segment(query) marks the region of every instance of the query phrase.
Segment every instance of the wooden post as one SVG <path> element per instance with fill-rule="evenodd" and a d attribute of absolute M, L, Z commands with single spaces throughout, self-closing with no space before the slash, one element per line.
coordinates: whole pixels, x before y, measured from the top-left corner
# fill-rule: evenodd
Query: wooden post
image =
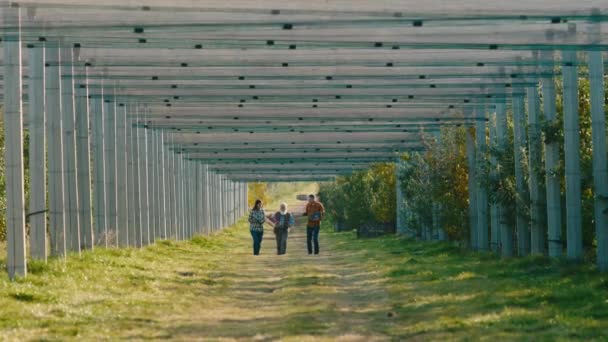
<path fill-rule="evenodd" d="M 108 247 L 107 234 L 106 209 L 105 180 L 104 133 L 104 119 L 103 100 L 102 95 L 90 97 L 92 123 L 93 141 L 92 145 L 93 149 L 93 202 L 95 225 L 95 233 L 94 240 L 96 245 Z"/>
<path fill-rule="evenodd" d="M 20 8 L 9 7 L 4 9 L 4 23 L 13 27 L 5 30 L 2 43 L 4 52 L 3 56 L 4 78 L 4 115 L 5 149 L 4 157 L 6 164 L 5 176 L 6 182 L 7 210 L 6 214 L 7 224 L 7 271 L 10 279 L 20 276 L 26 276 L 27 272 L 26 256 L 24 192 L 23 135 L 22 77 L 21 40 L 21 17 Z"/>
<path fill-rule="evenodd" d="M 146 129 L 148 145 L 147 161 L 148 169 L 148 175 L 149 207 L 150 212 L 149 216 L 150 222 L 150 243 L 154 243 L 158 234 L 157 213 L 156 206 L 157 208 L 157 182 L 156 184 L 157 171 L 155 166 L 156 148 L 155 136 L 154 131 L 150 129 Z"/>
<path fill-rule="evenodd" d="M 107 235 L 108 244 L 112 246 L 117 246 L 117 240 L 118 229 L 117 218 L 117 174 L 116 151 L 116 104 L 113 97 L 107 96 L 104 100 L 104 125 L 105 123 L 104 131 L 105 169 L 106 205 Z"/>
<path fill-rule="evenodd" d="M 470 236 L 470 248 L 473 250 L 477 250 L 478 246 L 477 241 L 478 237 L 477 228 L 478 221 L 477 216 L 478 212 L 477 207 L 477 190 L 475 152 L 475 143 L 472 128 L 466 128 L 466 150 L 468 170 L 468 182 L 469 204 L 469 214 Z M 465 108 L 465 110 L 470 112 L 470 108 Z"/>
<path fill-rule="evenodd" d="M 237 222 L 238 218 L 238 183 L 234 181 L 231 180 L 232 192 L 231 191 L 232 197 L 232 202 L 231 200 L 233 211 L 233 220 L 232 224 L 234 224 Z"/>
<path fill-rule="evenodd" d="M 200 173 L 199 177 L 200 185 L 200 190 L 199 194 L 200 202 L 199 200 L 200 206 L 200 223 L 201 227 L 200 227 L 202 236 L 207 234 L 207 210 L 206 205 L 207 207 L 206 201 L 207 203 L 206 196 L 207 191 L 206 180 L 206 165 L 200 162 Z"/>
<path fill-rule="evenodd" d="M 477 147 L 476 152 L 476 161 L 477 171 L 476 175 L 477 189 L 477 249 L 481 251 L 489 251 L 488 226 L 488 201 L 487 186 L 488 170 L 486 134 L 486 115 L 484 106 L 478 106 L 476 109 L 476 143 Z"/>
<path fill-rule="evenodd" d="M 168 201 L 167 205 L 168 211 L 168 233 L 171 239 L 177 239 L 176 205 L 175 184 L 175 172 L 174 165 L 175 153 L 171 151 L 167 151 L 165 164 L 167 169 L 167 196 Z"/>
<path fill-rule="evenodd" d="M 92 218 L 91 187 L 91 170 L 90 163 L 91 159 L 90 142 L 89 114 L 88 83 L 88 70 L 86 66 L 77 66 L 78 73 L 84 76 L 84 80 L 75 87 L 76 140 L 78 192 L 78 198 L 79 202 L 78 211 L 81 242 L 81 248 L 88 249 L 92 249 L 94 245 L 94 236 Z"/>
<path fill-rule="evenodd" d="M 30 255 L 32 259 L 47 260 L 46 205 L 46 162 L 45 155 L 46 147 L 44 93 L 44 48 L 29 47 L 29 81 L 28 88 L 29 140 L 29 162 L 30 192 L 29 215 L 30 229 Z"/>
<path fill-rule="evenodd" d="M 51 255 L 65 257 L 66 251 L 66 233 L 64 213 L 65 208 L 64 204 L 63 167 L 63 154 L 61 108 L 60 79 L 60 71 L 59 66 L 60 60 L 58 43 L 54 42 L 46 44 L 46 78 L 45 82 L 46 88 L 47 131 L 48 143 L 48 169 L 49 175 L 48 184 L 50 233 L 51 243 Z"/>
<path fill-rule="evenodd" d="M 182 204 L 181 171 L 180 162 L 181 158 L 181 154 L 176 154 L 173 161 L 174 163 L 173 167 L 175 172 L 174 183 L 176 204 L 175 208 L 176 212 L 176 235 L 178 240 L 183 240 L 183 231 L 184 227 L 183 222 L 182 208 Z"/>
<path fill-rule="evenodd" d="M 227 178 L 225 178 L 226 190 L 226 201 L 227 215 L 227 219 L 226 226 L 228 226 L 232 225 L 233 221 L 232 192 L 232 185 L 231 181 Z M 268 209 L 274 210 L 274 208 L 270 208 Z"/>
<path fill-rule="evenodd" d="M 226 225 L 227 227 L 231 225 L 232 225 L 232 210 L 233 212 L 231 196 L 232 192 L 231 184 L 230 180 L 226 177 L 225 179 L 226 189 L 226 204 L 227 214 Z M 270 208 L 268 209 L 274 210 L 274 208 Z"/>
<path fill-rule="evenodd" d="M 128 197 L 129 193 L 128 188 L 128 182 L 127 155 L 126 151 L 129 143 L 127 139 L 126 124 L 126 109 L 125 105 L 121 103 L 118 107 L 114 106 L 116 113 L 116 162 L 117 206 L 117 242 L 119 247 L 125 247 L 129 246 L 129 233 Z"/>
<path fill-rule="evenodd" d="M 490 206 L 490 250 L 493 252 L 498 252 L 500 244 L 500 228 L 499 203 L 495 199 Z M 496 105 L 494 105 L 494 109 L 489 111 L 489 142 L 491 149 L 497 151 L 498 149 L 496 134 Z M 490 178 L 496 180 L 498 176 L 498 160 L 495 153 L 491 153 L 489 161 L 490 163 Z"/>
<path fill-rule="evenodd" d="M 139 171 L 140 199 L 140 207 L 142 231 L 142 246 L 149 245 L 151 241 L 150 237 L 149 202 L 149 196 L 148 191 L 149 187 L 148 178 L 148 160 L 147 134 L 145 128 L 138 128 L 138 150 Z M 143 118 L 142 111 L 143 108 L 139 108 L 138 118 Z M 137 125 L 141 126 L 141 120 Z"/>
<path fill-rule="evenodd" d="M 542 161 L 541 140 L 541 136 L 539 114 L 539 109 L 540 105 L 539 100 L 538 88 L 535 86 L 526 88 L 528 100 L 528 134 L 529 156 L 528 166 L 529 176 L 530 206 L 530 210 L 531 254 L 544 254 L 545 217 L 543 207 L 545 197 L 539 173 Z"/>
<path fill-rule="evenodd" d="M 178 157 L 174 150 L 174 152 L 170 154 L 171 159 L 169 161 L 171 173 L 171 189 L 172 207 L 173 233 L 174 239 L 179 240 L 180 238 L 180 232 L 179 209 L 179 197 L 178 180 L 179 176 L 178 174 L 177 161 Z"/>
<path fill-rule="evenodd" d="M 182 199 L 183 211 L 184 233 L 184 240 L 188 240 L 190 238 L 191 228 L 189 212 L 190 213 L 189 207 L 190 203 L 189 199 L 188 168 L 188 164 L 184 155 L 182 153 L 181 162 L 181 175 Z"/>
<path fill-rule="evenodd" d="M 142 164 L 140 160 L 141 156 L 141 147 L 140 145 L 141 141 L 140 137 L 141 133 L 137 125 L 139 124 L 138 120 L 139 106 L 135 104 L 132 109 L 135 113 L 136 117 L 136 121 L 131 123 L 132 137 L 132 151 L 133 173 L 133 181 L 132 188 L 134 201 L 134 212 L 133 210 L 135 229 L 135 242 L 132 244 L 137 247 L 142 247 L 144 243 L 143 240 L 144 233 L 142 205 L 143 197 L 141 193 L 142 187 L 141 181 L 142 172 L 141 170 Z"/>
<path fill-rule="evenodd" d="M 137 148 L 137 142 L 134 136 L 134 131 L 131 119 L 129 118 L 133 107 L 125 104 L 125 116 L 126 146 L 125 144 L 127 163 L 127 187 L 126 191 L 128 194 L 128 211 L 128 230 L 127 237 L 129 246 L 136 247 L 138 246 L 137 237 L 138 236 L 137 231 L 140 228 L 137 224 L 139 214 L 137 201 L 139 200 L 138 195 L 138 185 L 136 184 L 137 172 L 137 162 L 136 158 Z"/>
<path fill-rule="evenodd" d="M 544 119 L 548 128 L 544 136 L 545 146 L 545 180 L 547 209 L 548 245 L 548 253 L 550 257 L 556 258 L 561 256 L 563 252 L 563 244 L 561 232 L 562 228 L 561 183 L 561 178 L 559 174 L 560 157 L 559 156 L 559 143 L 556 132 L 559 123 L 556 114 L 556 102 L 555 81 L 553 75 L 547 75 L 553 73 L 553 65 L 543 67 L 542 88 L 543 109 Z M 554 51 L 543 51 L 541 54 L 543 61 L 549 60 L 553 61 L 554 57 Z"/>
<path fill-rule="evenodd" d="M 80 254 L 80 235 L 78 197 L 77 185 L 78 187 L 76 157 L 76 127 L 74 105 L 73 60 L 73 50 L 70 48 L 60 48 L 61 58 L 60 76 L 61 80 L 61 96 L 63 159 L 64 196 L 65 206 L 65 212 L 66 248 L 70 251 Z"/>
<path fill-rule="evenodd" d="M 582 244 L 581 189 L 580 156 L 580 146 L 578 102 L 578 72 L 576 51 L 562 51 L 562 58 L 563 92 L 564 114 L 564 144 L 566 189 L 565 193 L 566 197 L 566 205 L 567 259 L 575 261 L 580 261 L 583 256 Z"/>
<path fill-rule="evenodd" d="M 185 238 L 187 240 L 191 238 L 192 230 L 192 225 L 190 211 L 191 200 L 190 199 L 190 186 L 189 163 L 186 158 L 182 156 L 183 178 L 182 180 L 183 192 L 184 216 Z"/>
<path fill-rule="evenodd" d="M 166 154 L 164 146 L 165 140 L 165 132 L 160 132 L 160 138 L 158 142 L 159 146 L 159 159 L 158 163 L 160 168 L 160 210 L 161 223 L 162 239 L 169 239 L 168 230 L 168 221 L 170 213 L 168 208 L 167 201 L 167 185 L 166 178 L 167 180 L 166 163 Z"/>
<path fill-rule="evenodd" d="M 528 219 L 525 214 L 524 206 L 529 200 L 524 177 L 523 168 L 525 156 L 524 154 L 526 146 L 526 139 L 524 123 L 524 100 L 522 95 L 514 95 L 512 100 L 513 104 L 514 141 L 514 156 L 515 170 L 516 192 L 516 219 L 517 241 L 518 256 L 524 256 L 529 254 L 530 246 L 530 233 Z M 523 89 L 515 89 L 519 92 Z"/>
<path fill-rule="evenodd" d="M 221 230 L 225 227 L 225 219 L 224 212 L 225 214 L 224 190 L 223 177 L 222 173 L 217 175 L 218 186 L 218 190 L 217 192 L 219 200 L 218 199 L 219 208 L 218 212 L 219 218 L 219 225 L 218 229 Z"/>
<path fill-rule="evenodd" d="M 498 205 L 498 210 L 500 230 L 500 241 L 501 257 L 508 258 L 513 256 L 514 246 L 514 233 L 512 227 L 507 224 L 506 213 L 506 209 L 503 203 L 499 202 Z M 507 121 L 506 105 L 503 103 L 496 103 L 496 133 L 497 139 L 496 139 L 498 148 L 501 153 L 511 153 L 507 140 Z M 503 169 L 503 166 L 499 164 L 500 169 Z M 502 177 L 502 176 L 499 172 L 499 176 Z"/>
<path fill-rule="evenodd" d="M 156 131 L 152 130 L 149 130 L 149 140 L 150 144 L 149 157 L 149 171 L 150 179 L 149 177 L 150 187 L 150 208 L 151 212 L 150 216 L 152 224 L 151 226 L 152 236 L 152 240 L 155 241 L 160 237 L 160 228 L 159 221 L 160 223 L 158 208 L 158 196 L 159 192 L 158 185 L 158 175 L 157 160 L 158 150 Z"/>
<path fill-rule="evenodd" d="M 205 164 L 203 168 L 203 214 L 205 231 L 205 235 L 209 235 L 211 227 L 211 221 L 210 200 L 210 196 L 209 165 Z"/>
<path fill-rule="evenodd" d="M 192 237 L 193 229 L 193 225 L 191 211 L 191 206 L 192 202 L 191 195 L 191 177 L 190 162 L 184 157 L 183 161 L 184 169 L 184 177 L 183 181 L 184 191 L 184 208 L 185 212 L 186 228 L 187 234 L 186 238 L 189 239 Z"/>
<path fill-rule="evenodd" d="M 600 50 L 588 51 L 589 57 L 590 91 L 591 99 L 592 123 L 593 157 L 594 193 L 594 212 L 597 246 L 597 264 L 600 271 L 604 272 L 608 272 L 608 167 L 606 145 L 606 122 L 605 113 L 604 72 L 602 53 Z"/>
<path fill-rule="evenodd" d="M 402 188 L 401 177 L 400 177 L 402 166 L 402 162 L 400 157 L 397 157 L 395 163 L 395 173 L 396 195 L 396 230 L 397 234 L 403 234 L 406 232 L 403 211 L 403 203 L 404 201 Z M 242 196 L 241 199 L 242 202 Z"/>
<path fill-rule="evenodd" d="M 200 189 L 200 164 L 197 162 L 191 162 L 192 166 L 192 174 L 193 188 L 192 186 L 193 194 L 193 209 L 192 214 L 194 222 L 195 235 L 200 234 L 200 225 L 201 219 L 199 214 L 200 212 L 200 195 L 199 197 Z"/>
<path fill-rule="evenodd" d="M 156 235 L 156 239 L 163 239 L 163 225 L 162 225 L 164 213 L 161 208 L 163 207 L 161 203 L 162 199 L 162 176 L 161 151 L 162 147 L 160 144 L 160 139 L 161 131 L 153 131 L 155 146 L 155 157 L 154 161 L 155 175 L 155 194 L 156 198 L 155 203 L 155 212 L 157 231 Z"/>
<path fill-rule="evenodd" d="M 194 197 L 195 193 L 195 186 L 194 182 L 195 178 L 194 169 L 194 165 L 192 161 L 187 161 L 187 168 L 188 176 L 186 180 L 187 182 L 188 206 L 188 211 L 189 209 L 188 215 L 190 222 L 190 239 L 196 234 L 196 221 L 194 213 L 195 213 L 195 207 L 196 201 Z"/>
<path fill-rule="evenodd" d="M 208 177 L 209 207 L 210 233 L 214 232 L 216 223 L 215 218 L 216 207 L 215 206 L 215 195 L 214 190 L 215 192 L 214 183 L 214 175 L 213 171 L 209 171 Z"/>
<path fill-rule="evenodd" d="M 216 207 L 215 213 L 216 219 L 216 231 L 220 230 L 222 227 L 222 213 L 221 190 L 220 175 L 216 173 L 214 175 L 214 185 L 215 189 L 214 192 Z"/>

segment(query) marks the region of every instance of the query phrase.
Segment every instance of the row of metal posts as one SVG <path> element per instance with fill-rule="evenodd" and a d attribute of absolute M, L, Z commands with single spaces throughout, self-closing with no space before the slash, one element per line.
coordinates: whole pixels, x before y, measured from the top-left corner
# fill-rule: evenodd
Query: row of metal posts
<path fill-rule="evenodd" d="M 473 108 L 478 118 L 489 118 L 489 142 L 495 150 L 505 152 L 511 148 L 514 154 L 515 166 L 516 210 L 515 227 L 508 226 L 503 205 L 500 201 L 489 206 L 486 179 L 489 174 L 500 175 L 502 167 L 496 158 L 488 159 L 486 120 L 478 120 L 475 129 L 467 128 L 466 147 L 469 172 L 470 245 L 473 250 L 500 252 L 503 257 L 510 257 L 514 255 L 547 254 L 551 257 L 561 257 L 565 251 L 566 259 L 578 261 L 583 258 L 579 119 L 578 106 L 578 52 L 574 50 L 562 51 L 561 68 L 563 81 L 565 177 L 566 238 L 562 237 L 562 208 L 559 169 L 559 142 L 552 132 L 557 126 L 555 80 L 552 65 L 539 67 L 540 75 L 536 84 L 524 89 L 514 89 L 511 105 L 514 134 L 513 147 L 507 146 L 507 108 L 505 103 L 496 103 L 492 106 Z M 608 271 L 608 169 L 606 141 L 604 65 L 601 50 L 587 51 L 590 85 L 594 191 L 594 218 L 597 246 L 597 266 L 602 271 Z M 411 232 L 404 217 L 416 213 L 408 213 L 398 180 L 397 212 L 398 232 Z M 541 140 L 539 85 L 542 90 L 542 110 L 546 124 L 549 129 Z M 555 52 L 543 50 L 540 54 L 543 60 L 553 60 Z M 524 209 L 524 203 L 530 203 L 529 212 Z M 528 175 L 527 183 L 524 175 L 526 166 Z M 542 159 L 543 149 L 545 164 L 543 170 Z M 489 173 L 485 171 L 489 162 Z"/>
<path fill-rule="evenodd" d="M 22 53 L 19 8 L 8 8 L 4 14 L 8 22 L 14 22 L 15 31 L 6 31 L 3 37 L 4 69 L 4 100 L 7 201 L 7 269 L 10 279 L 27 273 L 26 243 L 26 218 L 30 222 L 29 249 L 31 258 L 47 260 L 47 215 L 50 240 L 50 255 L 64 257 L 70 252 L 79 254 L 82 249 L 91 249 L 95 246 L 142 247 L 160 239 L 188 239 L 197 234 L 208 234 L 235 223 L 246 211 L 247 183 L 231 181 L 209 170 L 209 166 L 168 150 L 168 134 L 138 125 L 138 119 L 145 118 L 148 109 L 143 105 L 127 105 L 117 102 L 113 93 L 90 96 L 87 81 L 87 67 L 78 62 L 78 48 L 60 48 L 59 43 L 46 42 L 44 47 L 29 46 L 28 110 L 30 199 L 27 216 L 25 210 L 23 150 Z M 112 89 L 107 84 L 103 89 Z"/>

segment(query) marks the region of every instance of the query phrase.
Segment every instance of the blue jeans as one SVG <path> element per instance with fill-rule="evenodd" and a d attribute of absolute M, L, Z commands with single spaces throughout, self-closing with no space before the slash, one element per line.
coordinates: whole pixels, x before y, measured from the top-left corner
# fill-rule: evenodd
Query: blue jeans
<path fill-rule="evenodd" d="M 283 228 L 279 229 L 275 232 L 275 236 L 277 244 L 277 253 L 278 255 L 282 255 L 286 253 L 286 246 L 288 235 L 288 229 L 281 229 Z"/>
<path fill-rule="evenodd" d="M 259 255 L 261 246 L 261 244 L 263 237 L 263 231 L 260 231 L 250 230 L 253 240 L 253 254 L 255 255 Z"/>
<path fill-rule="evenodd" d="M 319 252 L 319 241 L 318 239 L 320 228 L 319 226 L 307 226 L 307 242 L 308 254 L 318 254 Z M 314 251 L 313 248 L 313 243 L 314 245 Z"/>

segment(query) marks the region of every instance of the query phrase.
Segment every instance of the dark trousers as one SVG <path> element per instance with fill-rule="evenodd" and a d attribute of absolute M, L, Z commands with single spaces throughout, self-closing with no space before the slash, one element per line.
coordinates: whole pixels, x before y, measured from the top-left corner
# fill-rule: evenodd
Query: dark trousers
<path fill-rule="evenodd" d="M 318 254 L 319 252 L 319 243 L 318 239 L 320 227 L 318 226 L 308 226 L 307 229 L 307 242 L 308 254 Z M 313 248 L 313 244 L 314 246 L 314 251 Z"/>
<path fill-rule="evenodd" d="M 253 240 L 253 254 L 255 255 L 259 255 L 261 246 L 261 244 L 263 237 L 263 231 L 260 231 L 250 230 Z"/>
<path fill-rule="evenodd" d="M 288 235 L 288 230 L 286 229 L 278 229 L 275 234 L 277 246 L 277 253 L 278 255 L 282 255 L 286 253 L 286 246 Z"/>

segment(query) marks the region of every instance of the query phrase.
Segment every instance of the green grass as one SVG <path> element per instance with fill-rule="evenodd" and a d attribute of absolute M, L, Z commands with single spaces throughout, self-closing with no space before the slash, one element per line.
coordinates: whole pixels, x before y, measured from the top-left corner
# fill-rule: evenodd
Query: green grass
<path fill-rule="evenodd" d="M 490 255 L 467 252 L 444 243 L 417 242 L 393 236 L 371 239 L 356 239 L 353 232 L 333 233 L 325 226 L 321 236 L 321 256 L 306 256 L 303 237 L 304 217 L 298 217 L 298 226 L 290 236 L 287 256 L 274 256 L 273 234 L 267 229 L 261 257 L 251 257 L 250 237 L 245 220 L 212 237 L 198 237 L 186 242 L 162 241 L 142 249 L 98 249 L 83 253 L 81 257 L 71 256 L 66 261 L 30 262 L 28 278 L 10 282 L 4 272 L 0 276 L 0 340 L 33 340 L 164 339 L 328 341 L 419 340 L 608 340 L 608 276 L 599 274 L 591 265 L 575 265 L 534 257 L 502 261 Z M 296 204 L 291 194 L 272 202 L 283 200 Z"/>
<path fill-rule="evenodd" d="M 215 275 L 221 265 L 217 262 L 222 252 L 234 238 L 235 227 L 216 238 L 197 237 L 186 242 L 161 241 L 152 246 L 141 249 L 99 249 L 83 253 L 81 257 L 71 256 L 65 262 L 53 259 L 46 263 L 30 261 L 28 277 L 11 282 L 4 273 L 0 279 L 0 335 L 9 339 L 62 338 L 76 336 L 91 338 L 158 338 L 169 337 L 158 328 L 165 315 L 179 308 L 187 308 L 209 288 L 221 288 L 226 282 Z"/>
<path fill-rule="evenodd" d="M 402 323 L 390 329 L 389 335 L 402 338 L 491 340 L 496 339 L 527 340 L 608 340 L 608 275 L 599 274 L 593 265 L 574 265 L 541 257 L 531 257 L 508 260 L 501 260 L 489 254 L 481 254 L 464 251 L 444 243 L 419 242 L 392 236 L 369 240 L 357 240 L 352 233 L 328 233 L 338 250 L 349 253 L 352 262 L 358 262 L 371 271 L 379 272 L 394 304 L 394 315 Z"/>

